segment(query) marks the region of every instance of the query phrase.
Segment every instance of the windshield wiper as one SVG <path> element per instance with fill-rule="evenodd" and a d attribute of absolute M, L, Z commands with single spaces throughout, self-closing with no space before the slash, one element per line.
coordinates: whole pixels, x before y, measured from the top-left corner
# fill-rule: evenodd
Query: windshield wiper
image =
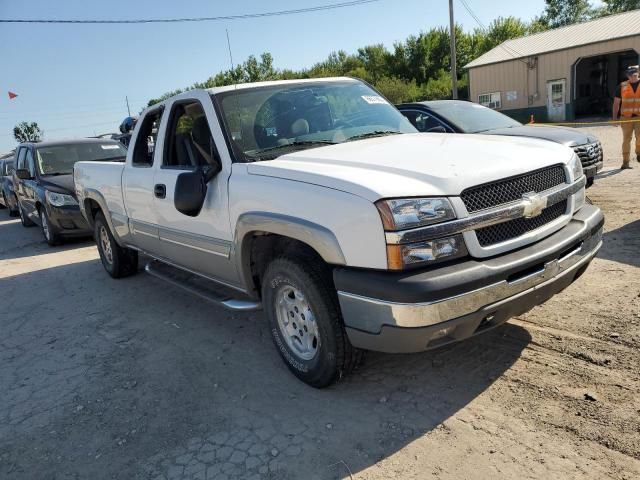
<path fill-rule="evenodd" d="M 349 137 L 344 141 L 350 141 L 373 137 L 389 135 L 394 134 L 398 134 L 402 133 L 398 131 L 386 130 L 379 130 L 377 131 L 369 132 Z"/>
<path fill-rule="evenodd" d="M 281 150 L 285 150 L 292 147 L 296 148 L 299 147 L 309 147 L 316 146 L 333 145 L 337 143 L 332 141 L 326 140 L 311 140 L 307 141 L 296 141 L 291 143 L 269 147 L 260 150 L 254 155 L 247 155 L 251 158 L 257 160 L 266 159 L 274 155 L 269 155 L 263 156 L 262 154 L 276 151 Z"/>

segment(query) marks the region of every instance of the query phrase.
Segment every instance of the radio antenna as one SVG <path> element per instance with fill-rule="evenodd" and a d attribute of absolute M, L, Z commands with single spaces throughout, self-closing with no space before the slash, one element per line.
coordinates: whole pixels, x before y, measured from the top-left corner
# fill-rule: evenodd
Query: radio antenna
<path fill-rule="evenodd" d="M 233 60 L 232 53 L 229 36 L 228 29 L 225 29 L 226 33 L 226 36 L 228 45 L 228 49 L 230 58 L 231 70 L 231 74 L 234 75 L 234 64 Z"/>
<path fill-rule="evenodd" d="M 237 89 L 237 86 L 239 79 L 235 77 L 235 69 L 233 60 L 231 47 L 228 29 L 225 29 L 227 41 L 230 60 L 231 68 L 231 76 L 233 80 L 234 84 L 234 93 Z M 240 107 L 238 97 L 235 95 L 236 112 L 238 124 L 239 138 L 234 138 L 232 131 L 232 140 L 239 140 L 242 142 L 241 132 L 242 130 L 242 120 L 240 112 Z"/>

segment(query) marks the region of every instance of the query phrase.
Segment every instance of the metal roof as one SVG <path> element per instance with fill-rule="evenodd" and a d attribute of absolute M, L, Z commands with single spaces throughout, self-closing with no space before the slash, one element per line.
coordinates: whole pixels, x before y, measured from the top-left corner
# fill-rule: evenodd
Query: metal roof
<path fill-rule="evenodd" d="M 506 41 L 466 65 L 465 68 L 472 68 L 495 63 L 547 53 L 599 42 L 612 40 L 640 34 L 640 10 L 633 11 L 612 15 L 586 22 L 567 26 Z"/>

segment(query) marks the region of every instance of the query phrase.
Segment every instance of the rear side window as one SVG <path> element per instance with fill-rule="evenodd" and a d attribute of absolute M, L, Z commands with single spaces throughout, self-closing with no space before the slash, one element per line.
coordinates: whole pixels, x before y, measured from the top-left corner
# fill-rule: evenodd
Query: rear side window
<path fill-rule="evenodd" d="M 442 123 L 430 115 L 422 112 L 412 111 L 405 111 L 402 112 L 417 129 L 421 132 L 426 132 L 433 128 L 438 127 L 445 127 Z"/>
<path fill-rule="evenodd" d="M 149 167 L 153 165 L 153 161 L 156 142 L 159 127 L 162 114 L 162 108 L 148 113 L 143 120 L 138 133 L 132 157 L 132 165 L 136 167 Z"/>
<path fill-rule="evenodd" d="M 201 104 L 197 100 L 175 104 L 172 109 L 168 127 L 163 158 L 163 168 L 193 168 L 211 163 L 211 159 L 215 157 L 213 141 L 205 113 Z"/>
<path fill-rule="evenodd" d="M 27 149 L 25 157 L 25 164 L 26 164 L 25 168 L 27 168 L 29 172 L 31 177 L 35 177 L 35 161 L 32 153 L 30 149 Z"/>
<path fill-rule="evenodd" d="M 14 173 L 15 169 L 15 160 L 7 160 L 5 163 L 5 175 L 11 175 Z"/>
<path fill-rule="evenodd" d="M 24 147 L 23 147 L 19 149 L 17 157 L 17 169 L 24 169 L 26 168 L 25 159 L 26 150 L 28 150 Z"/>

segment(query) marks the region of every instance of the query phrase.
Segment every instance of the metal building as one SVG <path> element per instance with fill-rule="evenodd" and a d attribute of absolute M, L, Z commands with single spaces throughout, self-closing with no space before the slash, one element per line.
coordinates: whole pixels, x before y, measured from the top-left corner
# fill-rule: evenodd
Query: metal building
<path fill-rule="evenodd" d="M 506 41 L 465 66 L 469 72 L 469 87 L 471 100 L 493 108 L 522 121 L 529 121 L 532 114 L 537 122 L 573 120 L 579 117 L 611 115 L 612 101 L 617 85 L 626 78 L 624 71 L 627 66 L 640 63 L 640 9 Z"/>

